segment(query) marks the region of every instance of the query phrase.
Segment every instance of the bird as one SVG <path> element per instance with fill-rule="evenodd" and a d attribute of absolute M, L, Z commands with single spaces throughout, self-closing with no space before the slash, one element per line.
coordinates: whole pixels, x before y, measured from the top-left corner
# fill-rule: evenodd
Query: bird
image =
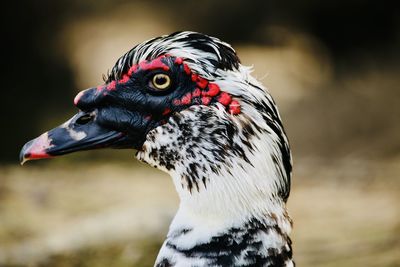
<path fill-rule="evenodd" d="M 26 143 L 20 153 L 21 164 L 28 160 L 48 158 L 84 150 L 106 148 L 135 149 L 137 159 L 165 172 L 171 176 L 180 201 L 178 209 L 155 261 L 155 267 L 185 266 L 295 266 L 290 235 L 293 224 L 286 207 L 291 185 L 292 169 L 292 157 L 288 139 L 276 104 L 268 90 L 251 74 L 253 69 L 242 64 L 236 52 L 231 45 L 215 37 L 191 31 L 181 31 L 151 39 L 137 45 L 120 57 L 104 79 L 104 84 L 81 91 L 74 97 L 74 104 L 79 110 L 72 118 L 55 128 Z"/>

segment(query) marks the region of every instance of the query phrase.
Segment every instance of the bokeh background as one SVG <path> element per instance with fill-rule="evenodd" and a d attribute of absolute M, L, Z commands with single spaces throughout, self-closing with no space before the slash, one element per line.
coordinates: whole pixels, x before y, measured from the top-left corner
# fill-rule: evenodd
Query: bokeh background
<path fill-rule="evenodd" d="M 116 151 L 110 150 L 86 152 L 42 162 L 30 162 L 23 167 L 18 164 L 18 151 L 26 141 L 59 124 L 76 112 L 71 100 L 78 91 L 102 83 L 102 74 L 111 69 L 117 58 L 136 44 L 149 38 L 179 30 L 195 30 L 221 38 L 234 46 L 244 65 L 254 65 L 254 75 L 266 85 L 277 101 L 292 146 L 295 164 L 292 191 L 287 207 L 294 220 L 293 238 L 295 258 L 298 266 L 400 266 L 400 103 L 400 12 L 394 1 L 315 1 L 311 0 L 289 1 L 193 1 L 59 0 L 25 1 L 9 1 L 2 5 L 2 90 L 0 110 L 1 139 L 0 162 L 0 266 L 151 266 L 179 202 L 168 176 L 135 161 L 133 151 Z"/>

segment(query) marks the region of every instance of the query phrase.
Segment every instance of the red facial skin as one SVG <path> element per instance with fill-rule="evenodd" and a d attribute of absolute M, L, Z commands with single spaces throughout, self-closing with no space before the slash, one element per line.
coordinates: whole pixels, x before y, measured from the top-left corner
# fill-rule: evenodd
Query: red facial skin
<path fill-rule="evenodd" d="M 107 85 L 106 89 L 107 87 L 107 90 L 113 91 L 111 90 L 116 90 L 116 81 L 112 81 Z"/>
<path fill-rule="evenodd" d="M 204 95 L 212 97 L 217 96 L 220 92 L 220 88 L 217 84 L 213 83 L 209 83 L 208 86 L 208 91 L 203 93 L 205 94 Z"/>
<path fill-rule="evenodd" d="M 182 105 L 187 105 L 191 104 L 192 98 L 192 93 L 187 93 L 186 95 L 182 97 L 181 102 Z"/>
<path fill-rule="evenodd" d="M 201 100 L 202 100 L 202 104 L 205 105 L 209 105 L 209 104 L 211 101 L 211 97 L 203 96 Z"/>
<path fill-rule="evenodd" d="M 178 58 L 175 59 L 175 64 L 178 64 L 179 65 L 183 63 L 183 59 L 178 57 Z"/>
<path fill-rule="evenodd" d="M 121 80 L 120 80 L 117 82 L 123 84 L 129 81 L 130 80 L 130 76 L 129 76 L 126 74 L 124 74 Z"/>
<path fill-rule="evenodd" d="M 191 76 L 191 80 L 195 82 L 198 86 L 191 94 L 189 93 L 185 95 L 180 99 L 174 100 L 174 105 L 178 106 L 183 105 L 187 105 L 191 104 L 193 100 L 201 96 L 201 105 L 209 105 L 213 99 L 215 99 L 227 108 L 230 114 L 235 115 L 239 114 L 241 111 L 239 102 L 235 100 L 232 104 L 232 99 L 231 95 L 226 92 L 222 92 L 219 86 L 215 83 L 211 83 L 207 80 L 200 76 L 192 72 L 188 65 L 184 63 L 184 70 L 186 74 Z M 183 60 L 178 57 L 175 61 L 176 64 L 182 64 Z"/>
<path fill-rule="evenodd" d="M 235 115 L 240 113 L 241 112 L 241 108 L 239 102 L 235 100 L 232 100 L 229 106 L 229 110 L 230 114 L 231 114 Z"/>
<path fill-rule="evenodd" d="M 207 87 L 208 83 L 209 82 L 205 79 L 199 76 L 198 75 L 197 84 L 199 87 L 199 88 L 204 89 Z"/>
<path fill-rule="evenodd" d="M 161 56 L 149 62 L 147 61 L 143 61 L 139 63 L 139 68 L 141 68 L 143 70 L 152 70 L 161 69 L 165 71 L 167 71 L 169 70 L 169 66 L 168 66 L 160 60 L 166 56 Z"/>
<path fill-rule="evenodd" d="M 209 81 L 195 73 L 193 73 L 189 66 L 184 63 L 184 59 L 178 57 L 174 59 L 174 64 L 181 65 L 183 64 L 183 69 L 186 75 L 190 76 L 191 80 L 196 83 L 197 86 L 194 91 L 186 94 L 179 99 L 173 99 L 173 105 L 178 106 L 187 106 L 195 104 L 209 105 L 213 100 L 225 106 L 228 112 L 233 115 L 240 114 L 241 111 L 240 104 L 237 100 L 233 100 L 230 94 L 221 90 L 218 84 Z M 116 90 L 117 84 L 123 84 L 128 82 L 133 74 L 139 70 L 162 70 L 167 71 L 171 68 L 160 59 L 170 56 L 163 55 L 150 61 L 143 61 L 136 65 L 131 66 L 127 73 L 123 74 L 121 79 L 117 81 L 112 81 L 105 85 L 101 85 L 97 87 L 97 91 L 106 94 L 105 90 L 109 91 Z M 74 100 L 74 104 L 77 104 L 85 91 L 78 93 Z M 171 113 L 171 109 L 165 109 L 162 115 L 166 116 Z"/>
<path fill-rule="evenodd" d="M 130 77 L 133 76 L 131 75 L 137 71 L 137 65 L 133 65 L 129 70 L 127 75 Z"/>
<path fill-rule="evenodd" d="M 230 104 L 232 100 L 231 96 L 227 93 L 225 92 L 221 92 L 221 93 L 218 98 L 218 103 L 219 101 L 222 105 L 226 106 Z"/>
<path fill-rule="evenodd" d="M 163 112 L 162 115 L 166 116 L 167 115 L 171 113 L 171 109 L 170 108 L 166 108 Z"/>
<path fill-rule="evenodd" d="M 184 70 L 187 75 L 190 75 L 191 74 L 191 70 L 187 64 L 184 64 Z"/>
<path fill-rule="evenodd" d="M 192 96 L 195 97 L 199 97 L 201 94 L 201 90 L 198 88 L 197 88 L 193 91 Z"/>

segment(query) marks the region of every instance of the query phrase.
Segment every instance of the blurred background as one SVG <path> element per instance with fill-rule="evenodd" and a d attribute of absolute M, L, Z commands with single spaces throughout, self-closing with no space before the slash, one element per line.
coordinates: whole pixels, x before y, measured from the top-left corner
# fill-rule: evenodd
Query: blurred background
<path fill-rule="evenodd" d="M 232 44 L 244 64 L 255 66 L 254 75 L 267 86 L 278 104 L 292 147 L 295 163 L 292 192 L 287 206 L 294 221 L 293 237 L 295 258 L 298 266 L 400 266 L 400 48 L 400 12 L 394 1 L 311 1 L 262 1 L 161 1 L 91 0 L 29 1 L 7 1 L 2 7 L 2 102 L 0 106 L 1 143 L 0 158 L 0 266 L 152 266 L 178 204 L 178 200 L 168 176 L 134 160 L 134 151 L 114 151 L 110 150 L 85 152 L 42 162 L 30 162 L 23 167 L 18 164 L 18 152 L 25 142 L 64 121 L 77 111 L 71 102 L 78 91 L 102 83 L 102 75 L 111 69 L 117 59 L 134 45 L 147 39 L 179 30 L 194 30 L 218 37 Z"/>

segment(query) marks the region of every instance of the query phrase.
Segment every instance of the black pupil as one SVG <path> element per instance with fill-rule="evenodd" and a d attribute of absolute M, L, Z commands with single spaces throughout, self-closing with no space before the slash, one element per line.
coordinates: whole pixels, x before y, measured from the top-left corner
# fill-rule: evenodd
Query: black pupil
<path fill-rule="evenodd" d="M 156 76 L 155 81 L 156 84 L 159 85 L 165 85 L 163 84 L 167 83 L 167 81 L 166 77 L 162 76 Z"/>
<path fill-rule="evenodd" d="M 82 125 L 86 124 L 92 120 L 92 116 L 89 114 L 85 114 L 83 115 L 76 120 L 76 123 Z"/>

